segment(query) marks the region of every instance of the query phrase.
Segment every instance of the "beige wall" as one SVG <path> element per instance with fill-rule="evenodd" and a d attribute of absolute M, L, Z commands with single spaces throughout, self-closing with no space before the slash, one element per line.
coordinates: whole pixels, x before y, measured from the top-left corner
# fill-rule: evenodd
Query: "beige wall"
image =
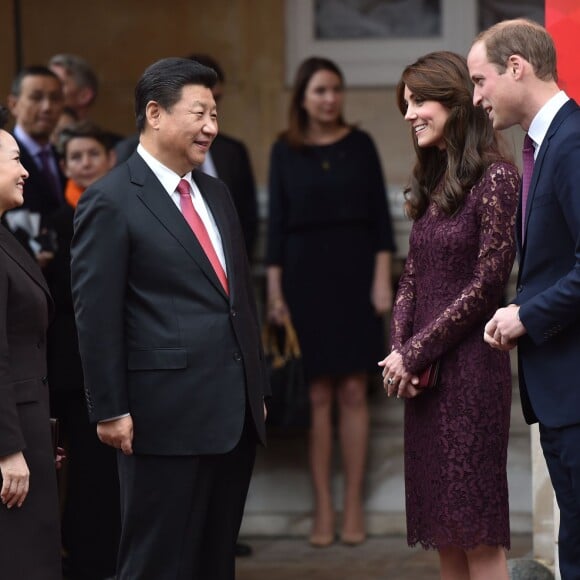
<path fill-rule="evenodd" d="M 204 51 L 212 54 L 223 64 L 227 78 L 227 93 L 220 111 L 220 125 L 222 130 L 243 139 L 249 147 L 259 184 L 266 184 L 269 148 L 277 133 L 284 127 L 288 94 L 284 84 L 284 0 L 212 0 L 208 2 L 177 0 L 170 4 L 151 0 L 101 0 L 79 4 L 78 0 L 21 0 L 24 64 L 44 63 L 55 52 L 72 52 L 84 56 L 98 71 L 102 88 L 94 113 L 94 119 L 107 128 L 126 134 L 133 131 L 132 93 L 136 81 L 145 67 L 158 58 Z M 346 104 L 346 118 L 371 133 L 377 143 L 389 184 L 393 186 L 405 184 L 413 159 L 408 130 L 396 109 L 393 88 L 348 89 Z M 4 0 L 0 28 L 0 47 L 3 65 L 0 83 L 1 95 L 6 95 L 13 72 L 14 55 L 11 4 Z"/>

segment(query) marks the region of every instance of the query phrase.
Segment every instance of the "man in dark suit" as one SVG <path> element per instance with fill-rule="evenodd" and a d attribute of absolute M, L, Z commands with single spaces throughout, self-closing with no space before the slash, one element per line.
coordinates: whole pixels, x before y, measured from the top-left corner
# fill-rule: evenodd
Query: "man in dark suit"
<path fill-rule="evenodd" d="M 72 256 L 72 286 L 89 413 L 102 441 L 122 451 L 119 456 L 122 514 L 122 530 L 117 578 L 123 580 L 191 578 L 210 580 L 234 579 L 234 551 L 258 441 L 265 441 L 263 397 L 268 394 L 267 376 L 244 241 L 231 197 L 222 182 L 198 171 L 217 132 L 217 115 L 211 89 L 216 80 L 215 72 L 189 59 L 168 58 L 153 64 L 144 73 L 137 86 L 135 107 L 141 143 L 133 156 L 84 192 L 76 211 Z"/>
<path fill-rule="evenodd" d="M 50 144 L 50 137 L 57 123 L 63 108 L 63 92 L 61 82 L 57 76 L 47 68 L 42 66 L 31 66 L 22 70 L 13 81 L 8 99 L 9 108 L 16 121 L 13 134 L 20 148 L 22 162 L 28 169 L 30 175 L 25 187 L 23 207 L 39 213 L 43 216 L 62 205 L 65 178 L 60 168 L 56 151 Z"/>
<path fill-rule="evenodd" d="M 559 556 L 562 579 L 580 579 L 580 383 L 578 371 L 580 356 L 580 107 L 558 88 L 555 49 L 551 38 L 543 27 L 530 21 L 519 19 L 500 23 L 480 34 L 469 52 L 468 63 L 474 86 L 474 102 L 487 110 L 495 128 L 502 129 L 519 124 L 527 133 L 525 141 L 529 143 L 529 164 L 524 160 L 524 176 L 517 223 L 519 262 L 517 295 L 512 304 L 497 311 L 486 326 L 484 339 L 493 347 L 505 350 L 518 346 L 520 390 L 524 415 L 528 423 L 539 422 L 541 443 L 560 509 Z"/>
<path fill-rule="evenodd" d="M 55 74 L 44 66 L 31 66 L 22 70 L 13 81 L 8 99 L 9 108 L 16 121 L 13 133 L 20 149 L 22 162 L 28 169 L 30 176 L 25 185 L 23 208 L 34 214 L 38 214 L 41 220 L 64 203 L 63 195 L 65 178 L 60 168 L 56 151 L 50 142 L 50 137 L 57 123 L 63 108 L 63 91 L 61 82 Z M 46 237 L 31 241 L 21 230 L 16 235 L 36 256 L 41 266 L 45 265 L 53 249 Z"/>
<path fill-rule="evenodd" d="M 200 169 L 205 173 L 221 179 L 227 186 L 232 197 L 241 223 L 249 259 L 252 260 L 254 252 L 258 225 L 256 185 L 248 151 L 243 142 L 220 132 L 215 138 Z M 225 82 L 225 73 L 217 61 L 211 56 L 200 53 L 196 53 L 187 57 L 215 70 L 218 80 L 211 90 L 217 105 L 223 98 Z M 115 151 L 119 163 L 126 160 L 134 151 L 138 143 L 138 135 L 133 135 L 116 144 Z"/>

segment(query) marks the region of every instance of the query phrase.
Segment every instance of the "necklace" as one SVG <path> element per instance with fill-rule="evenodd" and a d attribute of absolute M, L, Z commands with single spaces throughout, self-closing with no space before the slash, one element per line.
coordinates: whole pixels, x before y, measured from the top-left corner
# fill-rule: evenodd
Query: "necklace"
<path fill-rule="evenodd" d="M 331 170 L 332 166 L 333 157 L 332 150 L 325 146 L 319 146 L 315 145 L 310 147 L 311 154 L 315 162 L 322 170 L 326 172 Z"/>
<path fill-rule="evenodd" d="M 336 144 L 344 140 L 344 138 L 351 132 L 348 129 L 345 134 L 341 129 L 340 134 L 335 135 L 336 138 L 332 139 L 318 140 L 314 142 L 310 142 L 311 149 L 315 157 L 319 163 L 322 170 L 326 172 L 330 171 L 333 167 L 333 162 L 340 161 L 345 157 L 341 147 L 337 152 Z"/>

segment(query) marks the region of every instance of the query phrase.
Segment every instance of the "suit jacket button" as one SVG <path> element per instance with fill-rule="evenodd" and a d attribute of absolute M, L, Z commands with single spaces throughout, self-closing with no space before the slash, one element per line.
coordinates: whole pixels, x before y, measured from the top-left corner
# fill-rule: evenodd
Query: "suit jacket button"
<path fill-rule="evenodd" d="M 230 313 L 232 317 L 236 317 L 237 315 L 237 311 L 235 309 L 231 309 Z"/>
<path fill-rule="evenodd" d="M 516 289 L 517 292 L 520 293 L 521 293 L 523 289 L 523 285 L 518 285 Z"/>
<path fill-rule="evenodd" d="M 242 359 L 242 357 L 240 353 L 236 351 L 233 355 L 233 359 L 237 362 L 240 362 Z"/>

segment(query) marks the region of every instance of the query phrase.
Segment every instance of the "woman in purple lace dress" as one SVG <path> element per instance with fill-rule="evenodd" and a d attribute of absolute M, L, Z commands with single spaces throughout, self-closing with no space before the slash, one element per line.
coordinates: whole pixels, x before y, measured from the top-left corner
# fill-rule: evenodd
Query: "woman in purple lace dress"
<path fill-rule="evenodd" d="M 406 209 L 413 222 L 409 252 L 395 302 L 392 327 L 392 353 L 381 362 L 387 394 L 405 398 L 405 470 L 408 543 L 439 550 L 442 579 L 503 580 L 508 578 L 505 551 L 510 545 L 508 495 L 506 465 L 511 397 L 511 375 L 508 354 L 489 348 L 483 341 L 484 325 L 501 301 L 514 259 L 514 227 L 519 179 L 516 167 L 502 156 L 497 138 L 485 111 L 472 105 L 472 86 L 464 58 L 447 51 L 426 55 L 405 69 L 397 89 L 398 106 L 411 126 L 417 159 L 407 194 Z M 438 359 L 440 363 L 439 381 L 434 388 L 419 388 L 418 375 Z"/>

